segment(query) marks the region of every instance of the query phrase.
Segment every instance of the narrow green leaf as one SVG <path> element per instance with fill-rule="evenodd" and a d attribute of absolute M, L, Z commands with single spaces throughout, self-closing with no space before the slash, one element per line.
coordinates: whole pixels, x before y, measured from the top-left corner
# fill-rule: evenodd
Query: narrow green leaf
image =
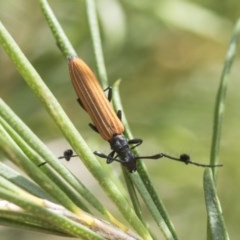
<path fill-rule="evenodd" d="M 14 184 L 25 190 L 34 195 L 41 198 L 47 199 L 53 201 L 53 199 L 37 185 L 19 173 L 8 166 L 0 162 L 0 176 L 1 176 L 10 181 Z"/>
<path fill-rule="evenodd" d="M 129 195 L 135 211 L 137 215 L 145 225 L 144 220 L 144 218 L 142 214 L 140 202 L 139 202 L 136 191 L 134 187 L 133 180 L 132 182 L 131 178 L 127 172 L 124 168 L 122 165 L 122 169 L 127 188 L 128 188 Z"/>
<path fill-rule="evenodd" d="M 211 240 L 229 240 L 228 234 L 227 231 L 222 214 L 222 211 L 219 199 L 218 198 L 215 186 L 215 184 L 212 172 L 210 169 L 206 169 L 204 173 L 204 180 L 203 185 L 204 183 L 204 188 L 206 207 L 209 227 Z"/>
<path fill-rule="evenodd" d="M 28 214 L 23 213 L 19 213 L 19 211 L 16 215 L 16 212 L 4 211 L 0 210 L 0 214 L 1 216 L 0 221 L 0 225 L 19 229 L 26 231 L 35 231 L 43 233 L 51 234 L 61 236 L 71 237 L 71 235 L 62 232 L 56 229 L 56 227 L 51 225 L 50 224 L 43 221 L 41 221 L 37 220 L 35 216 L 32 216 Z"/>
<path fill-rule="evenodd" d="M 219 163 L 219 153 L 221 136 L 221 132 L 223 120 L 225 106 L 226 96 L 230 73 L 236 51 L 238 38 L 239 38 L 240 30 L 240 19 L 239 19 L 236 24 L 234 30 L 229 46 L 224 65 L 221 76 L 220 83 L 216 99 L 214 117 L 213 133 L 212 140 L 211 153 L 210 164 L 214 165 Z M 217 169 L 218 168 L 214 168 L 213 170 L 214 176 L 215 177 Z"/>
<path fill-rule="evenodd" d="M 145 186 L 140 177 L 137 173 L 134 173 L 130 175 L 130 176 L 136 187 L 141 195 L 141 196 L 150 212 L 155 221 L 160 228 L 163 234 L 167 240 L 176 240 L 177 238 L 175 233 L 175 231 L 173 235 L 172 232 L 167 225 L 165 220 L 158 209 L 153 199 L 148 190 Z"/>
<path fill-rule="evenodd" d="M 45 0 L 40 0 L 40 4 L 43 13 L 55 38 L 57 45 L 61 50 L 61 51 L 67 59 L 68 58 L 72 56 L 77 56 L 76 52 L 75 51 L 70 42 L 63 31 L 60 25 L 52 11 L 47 1 Z"/>
<path fill-rule="evenodd" d="M 103 88 L 104 89 L 105 89 L 109 86 L 108 82 L 107 75 L 104 58 L 102 47 L 102 45 L 99 28 L 98 18 L 96 8 L 95 0 L 86 0 L 87 8 L 88 19 L 91 36 L 93 47 L 95 59 L 96 64 L 98 73 L 99 79 Z"/>

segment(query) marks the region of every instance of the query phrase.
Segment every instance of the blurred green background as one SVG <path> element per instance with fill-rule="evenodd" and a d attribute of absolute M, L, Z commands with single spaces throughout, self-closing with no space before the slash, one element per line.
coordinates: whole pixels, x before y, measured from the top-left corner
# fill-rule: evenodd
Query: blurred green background
<path fill-rule="evenodd" d="M 120 78 L 122 79 L 121 90 L 122 101 L 134 136 L 144 138 L 144 143 L 139 149 L 141 154 L 146 155 L 161 152 L 177 155 L 183 152 L 189 153 L 193 161 L 208 163 L 210 152 L 214 104 L 224 60 L 234 23 L 240 15 L 240 2 L 232 0 L 226 1 L 195 0 L 190 1 L 156 0 L 97 0 L 98 5 L 105 58 L 110 85 Z M 0 17 L 3 23 L 50 88 L 92 148 L 108 152 L 110 147 L 87 126 L 89 119 L 86 113 L 78 107 L 74 91 L 70 83 L 66 62 L 56 45 L 39 7 L 38 1 L 30 1 L 0 0 Z M 166 160 L 145 161 L 155 185 L 169 212 L 180 239 L 206 239 L 206 216 L 202 183 L 203 169 Z M 220 160 L 225 166 L 220 169 L 218 177 L 218 190 L 229 235 L 233 239 L 237 239 L 240 234 L 239 223 L 240 216 L 239 193 L 237 186 L 240 180 L 239 158 L 240 152 L 239 144 L 240 134 L 239 127 L 240 111 L 238 106 L 240 101 L 239 56 L 237 55 L 231 74 L 222 135 Z M 47 143 L 64 138 L 39 101 L 31 92 L 1 48 L 0 53 L 0 95 L 6 102 L 31 128 L 37 135 Z M 68 1 L 58 0 L 49 2 L 58 19 L 79 55 L 95 70 L 94 59 L 86 15 L 84 1 L 76 0 Z M 61 239 L 48 235 L 27 232 L 0 227 L 1 239 L 15 240 L 42 239 Z M 54 149 L 59 156 L 67 145 Z M 114 168 L 119 169 L 118 164 L 114 163 Z M 78 160 L 74 168 L 78 168 Z"/>

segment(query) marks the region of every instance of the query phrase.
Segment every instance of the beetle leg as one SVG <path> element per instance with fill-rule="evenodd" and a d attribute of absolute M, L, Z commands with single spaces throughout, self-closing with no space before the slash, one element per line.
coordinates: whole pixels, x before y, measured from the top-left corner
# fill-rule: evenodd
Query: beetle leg
<path fill-rule="evenodd" d="M 86 111 L 87 111 L 82 102 L 78 97 L 77 101 L 82 108 Z"/>
<path fill-rule="evenodd" d="M 91 123 L 89 123 L 89 127 L 96 132 L 99 133 L 98 128 L 97 130 L 96 126 Z"/>
<path fill-rule="evenodd" d="M 121 119 L 122 121 L 122 111 L 120 110 L 117 111 L 117 115 L 120 121 Z"/>
<path fill-rule="evenodd" d="M 107 97 L 110 103 L 112 99 L 112 88 L 111 87 L 107 87 L 104 91 L 104 92 L 108 91 Z"/>
<path fill-rule="evenodd" d="M 133 149 L 142 144 L 143 140 L 141 139 L 139 139 L 135 138 L 137 139 L 132 139 L 128 141 L 129 146 L 130 145 L 133 144 L 135 145 L 130 148 Z"/>

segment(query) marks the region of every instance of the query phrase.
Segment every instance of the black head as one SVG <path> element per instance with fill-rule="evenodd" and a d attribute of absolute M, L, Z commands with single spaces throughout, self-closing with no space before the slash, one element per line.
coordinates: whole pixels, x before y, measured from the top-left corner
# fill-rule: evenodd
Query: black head
<path fill-rule="evenodd" d="M 132 173 L 133 172 L 137 170 L 136 165 L 136 158 L 131 149 L 129 146 L 128 140 L 122 135 L 116 135 L 109 141 L 111 148 L 114 151 L 111 153 L 111 160 L 110 158 L 108 159 L 107 157 L 107 162 L 109 163 L 113 161 L 117 161 L 119 162 L 128 169 L 128 171 Z M 116 152 L 116 157 L 114 157 L 114 155 Z"/>

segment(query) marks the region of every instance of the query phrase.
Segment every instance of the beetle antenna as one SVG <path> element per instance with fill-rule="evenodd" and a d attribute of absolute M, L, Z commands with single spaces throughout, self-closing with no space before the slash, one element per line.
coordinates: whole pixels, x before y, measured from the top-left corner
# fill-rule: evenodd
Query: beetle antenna
<path fill-rule="evenodd" d="M 149 156 L 140 156 L 135 158 L 136 160 L 139 159 L 159 159 L 164 157 L 169 159 L 185 163 L 186 165 L 189 164 L 190 164 L 202 167 L 211 167 L 209 168 L 217 167 L 221 167 L 224 165 L 220 164 L 213 165 L 211 164 L 203 164 L 196 162 L 191 161 L 190 156 L 186 154 L 181 154 L 179 158 L 173 157 L 169 155 L 162 153 L 160 153 L 155 155 Z"/>
<path fill-rule="evenodd" d="M 65 151 L 64 150 L 63 156 L 58 157 L 58 159 L 65 159 L 67 161 L 71 161 L 69 160 L 73 157 L 77 157 L 78 155 L 72 153 L 74 152 L 70 149 L 69 149 Z M 47 162 L 46 161 L 41 163 L 37 166 L 40 167 L 46 164 Z"/>
<path fill-rule="evenodd" d="M 117 158 L 117 155 L 116 157 L 112 157 L 103 153 L 99 151 L 94 151 L 94 154 L 101 158 L 107 159 L 107 162 L 108 164 L 114 161 L 122 163 L 123 163 L 125 162 Z"/>
<path fill-rule="evenodd" d="M 65 159 L 67 161 L 71 161 L 69 160 L 73 157 L 77 157 L 78 155 L 77 154 L 73 154 L 73 153 L 72 149 L 67 149 L 69 150 L 64 151 L 63 156 L 58 157 L 58 159 Z"/>

